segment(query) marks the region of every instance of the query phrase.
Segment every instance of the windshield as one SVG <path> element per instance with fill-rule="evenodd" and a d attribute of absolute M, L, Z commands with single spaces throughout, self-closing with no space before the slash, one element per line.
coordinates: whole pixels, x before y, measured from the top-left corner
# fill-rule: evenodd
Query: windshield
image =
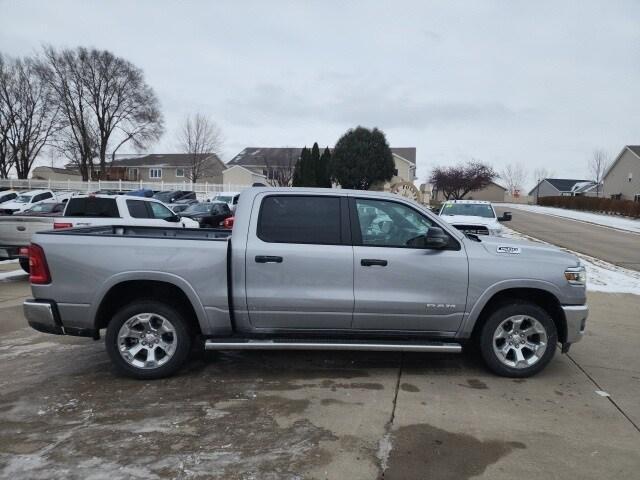
<path fill-rule="evenodd" d="M 17 203 L 29 203 L 31 200 L 32 196 L 24 195 L 19 195 L 14 201 Z"/>
<path fill-rule="evenodd" d="M 491 218 L 495 218 L 495 214 L 491 205 L 487 204 L 459 203 L 447 203 L 443 205 L 440 215 L 477 216 L 475 217 Z"/>
<path fill-rule="evenodd" d="M 197 205 L 193 205 L 189 206 L 185 211 L 184 209 L 184 214 L 197 213 L 208 213 L 210 210 L 210 203 L 209 205 L 205 204 L 195 204 Z"/>
<path fill-rule="evenodd" d="M 231 202 L 233 198 L 232 196 L 222 196 L 220 195 L 215 197 L 215 200 L 227 203 L 231 203 Z"/>
<path fill-rule="evenodd" d="M 56 204 L 52 204 L 42 203 L 41 204 L 37 204 L 30 208 L 29 211 L 34 212 L 51 212 Z"/>

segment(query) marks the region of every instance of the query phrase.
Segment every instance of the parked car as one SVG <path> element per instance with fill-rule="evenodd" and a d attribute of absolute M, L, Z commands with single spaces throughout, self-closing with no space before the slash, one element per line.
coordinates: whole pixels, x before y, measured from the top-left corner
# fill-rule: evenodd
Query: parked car
<path fill-rule="evenodd" d="M 6 201 L 0 205 L 0 210 L 8 214 L 14 214 L 17 212 L 21 212 L 30 208 L 37 203 L 48 200 L 57 200 L 58 197 L 50 190 L 34 190 L 30 191 L 20 192 L 13 200 Z"/>
<path fill-rule="evenodd" d="M 196 196 L 195 192 L 187 191 L 176 190 L 174 191 L 164 191 L 156 192 L 153 197 L 167 204 L 171 204 L 176 202 L 180 200 L 196 200 Z"/>
<path fill-rule="evenodd" d="M 198 221 L 201 227 L 217 228 L 223 226 L 224 220 L 232 216 L 233 215 L 228 205 L 223 202 L 206 202 L 191 205 L 180 214 L 183 216 Z"/>
<path fill-rule="evenodd" d="M 35 233 L 30 249 L 32 298 L 24 302 L 25 315 L 31 327 L 42 332 L 99 338 L 101 329 L 106 329 L 106 349 L 117 369 L 136 378 L 160 378 L 174 373 L 187 361 L 193 342 L 204 339 L 205 349 L 324 349 L 432 352 L 460 352 L 464 345 L 476 343 L 487 366 L 498 375 L 523 378 L 541 371 L 555 355 L 557 341 L 565 352 L 584 335 L 587 316 L 585 270 L 575 255 L 544 244 L 489 236 L 465 235 L 418 203 L 386 192 L 268 187 L 244 190 L 237 207 L 238 221 L 231 232 L 220 229 L 181 230 L 116 225 Z M 389 229 L 369 230 L 378 217 L 391 218 Z M 376 215 L 360 216 L 366 208 Z"/>
<path fill-rule="evenodd" d="M 40 231 L 53 229 L 54 217 L 50 216 L 36 216 L 8 215 L 0 217 L 0 260 L 19 259 L 21 267 L 28 272 L 28 259 L 20 253 L 21 248 L 28 247 L 33 234 Z"/>
<path fill-rule="evenodd" d="M 19 192 L 12 190 L 5 190 L 0 192 L 0 209 L 2 203 L 7 202 L 13 200 L 18 196 Z"/>
<path fill-rule="evenodd" d="M 61 216 L 63 213 L 67 202 L 49 202 L 45 201 L 36 204 L 32 207 L 20 213 L 21 216 Z"/>
<path fill-rule="evenodd" d="M 199 203 L 198 200 L 194 199 L 187 199 L 183 200 L 179 200 L 174 203 L 167 205 L 177 214 L 179 214 L 190 206 Z"/>
<path fill-rule="evenodd" d="M 219 192 L 212 197 L 207 201 L 213 202 L 218 201 L 227 203 L 227 204 L 232 212 L 235 212 L 236 207 L 238 203 L 240 196 L 240 192 Z"/>
<path fill-rule="evenodd" d="M 472 233 L 482 235 L 499 235 L 502 231 L 502 226 L 499 222 L 511 221 L 511 212 L 507 212 L 501 217 L 497 216 L 491 203 L 487 201 L 467 200 L 450 200 L 444 202 L 441 207 L 440 216 L 447 222 L 451 224 L 456 228 L 466 233 Z"/>
<path fill-rule="evenodd" d="M 142 197 L 98 195 L 73 197 L 67 204 L 63 215 L 54 224 L 54 229 L 91 226 L 96 225 L 110 225 L 163 226 L 173 228 L 199 228 L 198 222 L 187 218 L 181 218 L 160 201 L 150 198 Z"/>

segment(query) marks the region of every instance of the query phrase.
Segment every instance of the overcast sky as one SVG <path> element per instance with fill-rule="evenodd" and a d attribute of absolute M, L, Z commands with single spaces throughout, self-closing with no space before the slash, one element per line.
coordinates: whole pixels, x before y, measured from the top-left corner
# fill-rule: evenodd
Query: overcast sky
<path fill-rule="evenodd" d="M 226 138 L 222 158 L 227 161 L 245 146 L 309 146 L 315 141 L 331 147 L 346 129 L 359 125 L 384 129 L 391 147 L 417 146 L 418 176 L 425 179 L 432 167 L 476 158 L 500 168 L 510 162 L 522 162 L 531 170 L 542 165 L 561 177 L 585 177 L 587 162 L 594 148 L 603 148 L 614 157 L 625 144 L 640 144 L 640 1 L 575 1 L 378 2 L 174 1 L 0 1 L 0 52 L 16 56 L 34 53 L 44 44 L 73 47 L 79 45 L 108 49 L 140 66 L 160 99 L 168 128 L 162 140 L 150 150 L 157 153 L 177 151 L 175 132 L 186 113 L 200 111 L 216 120 Z"/>

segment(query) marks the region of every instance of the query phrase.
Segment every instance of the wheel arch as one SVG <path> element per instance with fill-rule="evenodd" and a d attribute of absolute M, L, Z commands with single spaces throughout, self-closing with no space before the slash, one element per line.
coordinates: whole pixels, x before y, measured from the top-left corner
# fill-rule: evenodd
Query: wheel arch
<path fill-rule="evenodd" d="M 493 291 L 479 299 L 474 306 L 459 335 L 469 338 L 474 338 L 480 328 L 492 312 L 501 305 L 513 301 L 526 301 L 537 305 L 545 310 L 553 320 L 557 330 L 559 343 L 564 343 L 567 338 L 567 326 L 564 312 L 557 294 L 551 288 L 545 288 L 545 284 L 528 286 L 510 286 Z"/>
<path fill-rule="evenodd" d="M 105 283 L 97 296 L 99 300 L 94 303 L 95 307 L 93 314 L 95 329 L 105 328 L 115 312 L 123 306 L 137 299 L 154 299 L 166 302 L 169 301 L 170 305 L 180 308 L 184 313 L 197 334 L 208 331 L 207 317 L 204 308 L 195 292 L 186 281 L 174 275 L 155 272 L 145 272 L 133 274 L 122 274 L 112 277 L 109 282 Z"/>

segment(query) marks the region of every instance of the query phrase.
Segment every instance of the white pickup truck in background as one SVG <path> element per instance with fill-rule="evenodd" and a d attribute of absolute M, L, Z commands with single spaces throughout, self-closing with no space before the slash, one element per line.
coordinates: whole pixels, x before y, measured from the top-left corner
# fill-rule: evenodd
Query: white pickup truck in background
<path fill-rule="evenodd" d="M 17 214 L 0 216 L 0 260 L 14 259 L 18 258 L 23 269 L 28 272 L 28 262 L 26 256 L 20 254 L 20 249 L 29 246 L 33 233 L 54 229 L 110 225 L 114 224 L 132 226 L 162 226 L 168 228 L 199 228 L 199 223 L 193 219 L 179 217 L 161 202 L 155 199 L 120 195 L 116 196 L 102 195 L 84 195 L 70 198 L 67 202 L 63 216 L 24 216 Z"/>

